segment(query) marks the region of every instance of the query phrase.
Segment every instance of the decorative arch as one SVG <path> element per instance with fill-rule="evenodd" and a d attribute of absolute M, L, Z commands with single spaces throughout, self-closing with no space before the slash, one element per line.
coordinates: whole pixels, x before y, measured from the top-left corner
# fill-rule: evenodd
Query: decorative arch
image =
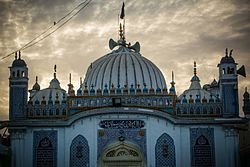
<path fill-rule="evenodd" d="M 57 131 L 34 131 L 33 142 L 33 166 L 38 167 L 46 166 L 47 167 L 56 167 L 57 165 Z"/>
<path fill-rule="evenodd" d="M 79 135 L 73 139 L 70 148 L 70 167 L 89 167 L 89 149 L 88 142 L 85 137 L 81 136 L 83 135 Z"/>
<path fill-rule="evenodd" d="M 134 166 L 144 166 L 145 162 L 144 164 L 143 156 L 139 149 L 135 146 L 125 142 L 119 142 L 114 144 L 113 144 L 106 149 L 104 151 L 102 155 L 100 166 L 118 166 L 119 163 L 119 165 Z"/>
<path fill-rule="evenodd" d="M 194 167 L 214 167 L 215 165 L 214 143 L 214 129 L 210 128 L 191 128 L 190 131 L 190 140 L 191 160 L 191 166 Z"/>
<path fill-rule="evenodd" d="M 157 140 L 155 148 L 155 157 L 156 167 L 164 167 L 162 166 L 174 167 L 176 166 L 175 149 L 174 140 L 167 134 L 165 133 L 161 135 Z"/>

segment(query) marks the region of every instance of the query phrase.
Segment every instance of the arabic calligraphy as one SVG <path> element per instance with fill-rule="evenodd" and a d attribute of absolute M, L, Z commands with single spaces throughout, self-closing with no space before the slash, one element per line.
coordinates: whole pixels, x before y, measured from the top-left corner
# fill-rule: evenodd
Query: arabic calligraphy
<path fill-rule="evenodd" d="M 104 121 L 100 121 L 99 125 L 101 128 L 112 129 L 132 129 L 143 128 L 145 126 L 145 122 L 141 120 L 102 120 Z"/>

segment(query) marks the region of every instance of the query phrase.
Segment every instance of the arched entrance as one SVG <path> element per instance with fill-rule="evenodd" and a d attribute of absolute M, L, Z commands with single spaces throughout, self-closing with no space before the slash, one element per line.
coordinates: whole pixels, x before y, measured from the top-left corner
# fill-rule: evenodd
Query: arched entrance
<path fill-rule="evenodd" d="M 101 164 L 102 167 L 144 167 L 144 162 L 143 157 L 140 151 L 135 147 L 127 143 L 121 142 L 113 145 L 112 145 L 105 150 L 102 155 Z"/>

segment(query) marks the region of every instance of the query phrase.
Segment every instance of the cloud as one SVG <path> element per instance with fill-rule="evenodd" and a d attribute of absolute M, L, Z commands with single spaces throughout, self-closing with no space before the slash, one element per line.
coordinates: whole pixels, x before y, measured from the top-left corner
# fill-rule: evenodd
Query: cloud
<path fill-rule="evenodd" d="M 147 3 L 143 0 L 129 0 L 125 1 L 126 15 L 126 38 L 128 42 L 134 43 L 139 40 L 141 47 L 141 53 L 157 65 L 164 73 L 169 88 L 172 69 L 175 73 L 176 87 L 179 94 L 189 87 L 190 81 L 193 74 L 193 61 L 196 60 L 198 67 L 198 74 L 201 80 L 202 84 L 209 83 L 214 79 L 218 77 L 218 69 L 216 67 L 224 53 L 225 48 L 234 49 L 234 59 L 241 65 L 245 63 L 248 75 L 250 72 L 250 67 L 246 66 L 250 63 L 249 55 L 250 51 L 249 47 L 250 25 L 250 5 L 249 1 L 225 0 L 220 1 L 212 0 L 199 1 L 169 0 L 147 1 Z M 61 28 L 52 35 L 34 46 L 22 52 L 23 57 L 27 63 L 29 68 L 29 89 L 34 84 L 35 76 L 39 75 L 39 82 L 42 88 L 48 87 L 50 81 L 53 77 L 53 66 L 57 63 L 58 70 L 57 75 L 63 88 L 67 90 L 68 76 L 72 72 L 72 79 L 76 90 L 79 86 L 79 78 L 84 76 L 90 63 L 102 56 L 110 52 L 108 45 L 109 38 L 117 39 L 118 31 L 117 17 L 120 12 L 121 2 L 113 0 L 97 0 L 91 2 L 91 4 Z M 83 1 L 77 0 L 72 1 L 64 0 L 55 0 L 51 1 L 37 0 L 25 1 L 27 0 L 16 0 L 8 1 L 0 1 L 0 37 L 1 57 L 19 48 L 45 30 L 80 3 Z M 8 68 L 11 64 L 13 56 L 0 62 L 1 93 L 0 108 L 1 113 L 0 118 L 7 118 L 8 108 Z M 240 93 L 245 86 L 250 87 L 249 77 L 239 79 Z"/>

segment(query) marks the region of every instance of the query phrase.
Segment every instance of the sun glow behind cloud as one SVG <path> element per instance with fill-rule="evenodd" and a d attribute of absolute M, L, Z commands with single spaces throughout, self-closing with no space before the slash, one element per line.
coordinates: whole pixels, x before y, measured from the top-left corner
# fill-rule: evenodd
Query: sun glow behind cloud
<path fill-rule="evenodd" d="M 237 1 L 232 0 L 228 1 L 224 0 L 220 1 L 213 0 L 201 1 L 174 0 L 170 1 L 160 0 L 155 1 L 135 0 L 126 0 L 126 38 L 128 42 L 134 43 L 139 40 L 141 47 L 141 51 L 142 55 L 148 58 L 160 68 L 164 74 L 169 87 L 171 72 L 173 70 L 175 74 L 175 78 L 177 93 L 180 94 L 189 87 L 190 81 L 193 74 L 193 61 L 197 60 L 198 72 L 202 84 L 210 83 L 214 78 L 218 79 L 218 72 L 217 65 L 224 54 L 224 49 L 227 47 L 234 50 L 234 58 L 240 65 L 245 64 L 249 74 L 250 71 L 248 65 L 250 62 L 249 56 L 250 32 L 250 5 L 248 1 Z M 34 46 L 24 51 L 22 54 L 29 68 L 29 89 L 33 86 L 35 80 L 35 76 L 38 75 L 41 88 L 46 88 L 53 77 L 53 67 L 56 63 L 58 67 L 57 74 L 62 87 L 67 90 L 68 79 L 69 73 L 72 73 L 72 81 L 76 90 L 79 86 L 79 78 L 84 76 L 89 65 L 96 59 L 110 52 L 108 48 L 108 42 L 109 38 L 117 39 L 118 28 L 117 21 L 117 15 L 119 12 L 122 1 L 110 0 L 94 0 L 89 7 L 50 37 Z M 1 56 L 4 56 L 12 51 L 17 49 L 29 41 L 42 32 L 56 20 L 69 11 L 75 6 L 82 1 L 76 0 L 72 1 L 62 0 L 45 1 L 35 0 L 27 1 L 23 0 L 1 1 L 0 2 L 0 33 L 0 38 Z M 0 102 L 0 119 L 6 119 L 8 114 L 8 65 L 10 67 L 13 57 L 0 62 L 0 72 L 1 84 L 0 91 L 2 96 Z M 242 98 L 243 88 L 247 86 L 250 87 L 250 81 L 249 77 L 245 78 L 239 77 L 239 96 Z"/>

